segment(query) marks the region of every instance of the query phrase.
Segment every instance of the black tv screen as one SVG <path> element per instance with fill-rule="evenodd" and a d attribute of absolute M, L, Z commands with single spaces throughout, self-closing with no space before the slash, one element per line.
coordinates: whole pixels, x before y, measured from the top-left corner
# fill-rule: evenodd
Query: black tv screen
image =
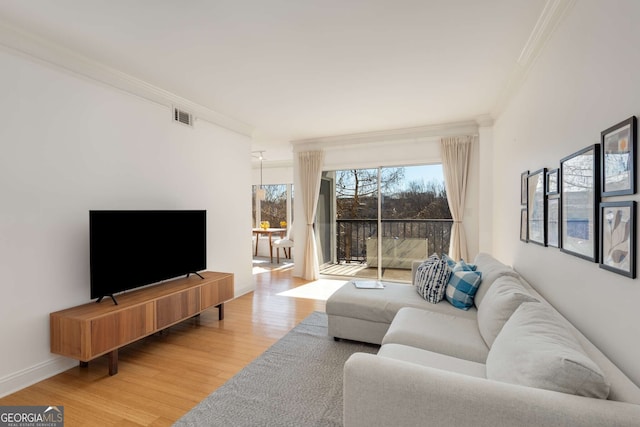
<path fill-rule="evenodd" d="M 90 215 L 90 271 L 91 299 L 107 296 L 130 289 L 197 272 L 206 269 L 206 210 L 128 210 L 91 210 Z"/>

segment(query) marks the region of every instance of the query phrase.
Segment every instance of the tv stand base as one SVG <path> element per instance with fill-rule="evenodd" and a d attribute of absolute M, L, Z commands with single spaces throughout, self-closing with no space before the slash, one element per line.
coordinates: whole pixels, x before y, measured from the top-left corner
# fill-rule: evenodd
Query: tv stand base
<path fill-rule="evenodd" d="M 118 305 L 118 303 L 113 294 L 109 295 L 102 296 L 97 299 L 96 303 L 100 303 L 105 297 L 110 297 L 113 301 L 115 305 Z"/>
<path fill-rule="evenodd" d="M 118 349 L 142 338 L 164 330 L 180 322 L 200 315 L 204 310 L 214 307 L 218 308 L 218 320 L 224 320 L 224 303 L 234 298 L 234 275 L 229 273 L 203 272 L 203 279 L 193 277 L 179 279 L 120 295 L 118 306 L 90 303 L 56 312 L 50 314 L 51 352 L 79 360 L 81 368 L 86 368 L 89 361 L 106 354 L 108 358 L 109 375 L 118 374 Z"/>
<path fill-rule="evenodd" d="M 112 376 L 118 373 L 118 348 L 106 354 L 108 355 L 108 372 L 110 376 Z M 79 368 L 87 368 L 89 365 L 89 361 L 79 361 Z"/>

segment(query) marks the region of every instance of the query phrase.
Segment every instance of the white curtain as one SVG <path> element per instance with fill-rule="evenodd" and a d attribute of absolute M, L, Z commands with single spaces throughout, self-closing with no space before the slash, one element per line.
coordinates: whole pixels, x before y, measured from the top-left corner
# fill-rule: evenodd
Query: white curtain
<path fill-rule="evenodd" d="M 443 170 L 448 203 L 453 220 L 449 250 L 449 256 L 455 260 L 464 259 L 468 261 L 468 256 L 466 238 L 463 225 L 463 220 L 465 205 L 468 172 L 470 159 L 471 145 L 473 140 L 473 136 L 460 136 L 458 137 L 449 137 L 441 139 L 441 151 L 443 163 Z"/>
<path fill-rule="evenodd" d="M 306 235 L 302 265 L 303 278 L 309 280 L 317 280 L 319 277 L 319 266 L 317 254 L 316 241 L 313 227 L 318 201 L 324 157 L 324 152 L 320 151 L 298 152 L 300 182 L 302 188 L 300 192 L 296 191 L 300 195 L 303 207 L 306 226 L 305 231 L 305 237 Z"/>

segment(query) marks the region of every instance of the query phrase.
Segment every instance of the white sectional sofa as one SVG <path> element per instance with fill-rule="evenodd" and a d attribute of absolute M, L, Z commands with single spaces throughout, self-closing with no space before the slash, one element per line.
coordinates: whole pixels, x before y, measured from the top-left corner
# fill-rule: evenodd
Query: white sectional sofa
<path fill-rule="evenodd" d="M 344 423 L 345 427 L 382 425 L 405 426 L 596 426 L 640 426 L 640 389 L 560 314 L 515 271 L 486 254 L 479 254 L 474 261 L 483 279 L 475 296 L 474 305 L 467 312 L 454 307 L 445 300 L 437 304 L 428 303 L 409 285 L 389 284 L 382 290 L 357 289 L 348 283 L 327 301 L 330 336 L 382 344 L 377 355 L 358 353 L 351 356 L 344 366 Z"/>

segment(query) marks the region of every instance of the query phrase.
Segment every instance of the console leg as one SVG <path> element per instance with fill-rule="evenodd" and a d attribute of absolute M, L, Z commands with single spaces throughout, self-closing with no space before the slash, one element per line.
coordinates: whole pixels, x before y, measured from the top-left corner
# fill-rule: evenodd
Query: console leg
<path fill-rule="evenodd" d="M 112 376 L 118 373 L 118 349 L 116 349 L 112 351 L 108 353 L 108 355 L 109 375 Z"/>
<path fill-rule="evenodd" d="M 79 363 L 79 367 L 82 368 L 87 368 L 89 366 L 89 362 L 80 361 Z"/>
<path fill-rule="evenodd" d="M 224 303 L 222 303 L 217 306 L 216 306 L 219 310 L 219 320 L 224 320 Z"/>

